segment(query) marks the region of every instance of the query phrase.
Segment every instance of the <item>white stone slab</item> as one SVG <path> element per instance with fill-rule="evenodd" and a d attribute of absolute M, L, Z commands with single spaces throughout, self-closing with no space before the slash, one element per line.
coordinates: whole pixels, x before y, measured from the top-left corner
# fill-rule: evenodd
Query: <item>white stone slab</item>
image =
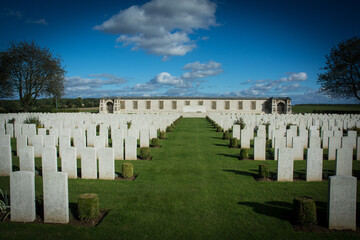
<path fill-rule="evenodd" d="M 241 148 L 245 148 L 249 149 L 250 147 L 250 142 L 251 132 L 250 130 L 245 128 L 241 130 L 241 135 L 240 144 Z"/>
<path fill-rule="evenodd" d="M 25 147 L 27 146 L 27 136 L 25 135 L 19 135 L 16 139 L 16 144 L 17 156 L 19 156 L 20 150 Z"/>
<path fill-rule="evenodd" d="M 72 145 L 70 145 L 71 143 L 70 136 L 64 135 L 63 136 L 59 136 L 59 157 L 62 157 L 63 151 L 65 149 L 66 149 Z"/>
<path fill-rule="evenodd" d="M 122 132 L 119 128 L 120 133 L 117 134 L 116 131 L 112 139 L 112 147 L 114 150 L 114 158 L 117 160 L 123 160 L 124 158 L 124 140 L 122 136 L 122 133 Z"/>
<path fill-rule="evenodd" d="M 277 162 L 278 158 L 277 160 L 278 154 L 278 149 L 281 148 L 285 148 L 286 146 L 286 137 L 282 136 L 278 136 L 280 137 L 275 137 L 274 140 L 274 161 L 275 159 Z"/>
<path fill-rule="evenodd" d="M 97 161 L 96 152 L 95 148 L 87 148 L 89 147 L 82 149 L 81 158 L 81 178 L 88 179 L 97 179 Z"/>
<path fill-rule="evenodd" d="M 103 148 L 98 150 L 99 160 L 99 178 L 102 179 L 107 179 L 111 180 L 115 178 L 115 169 L 114 154 L 114 150 L 111 148 Z"/>
<path fill-rule="evenodd" d="M 304 145 L 301 137 L 293 137 L 292 146 L 293 146 L 294 160 L 303 160 L 304 158 Z"/>
<path fill-rule="evenodd" d="M 29 146 L 34 146 L 34 151 L 35 157 L 41 157 L 43 145 L 43 136 L 39 135 L 31 135 L 33 136 L 28 136 L 28 140 Z"/>
<path fill-rule="evenodd" d="M 35 195 L 35 178 L 33 172 L 20 171 L 10 173 L 10 191 L 11 221 L 18 222 L 33 222 L 36 218 Z"/>
<path fill-rule="evenodd" d="M 308 148 L 307 151 L 306 170 L 306 181 L 322 181 L 323 158 L 323 149 L 319 148 Z"/>
<path fill-rule="evenodd" d="M 76 148 L 74 147 L 66 147 L 68 148 L 63 149 L 63 153 L 61 159 L 61 171 L 67 173 L 69 179 L 70 178 L 77 178 L 77 165 L 76 152 Z"/>
<path fill-rule="evenodd" d="M 310 137 L 309 140 L 309 148 L 320 148 L 321 146 L 321 138 L 316 136 L 312 136 L 314 137 Z"/>
<path fill-rule="evenodd" d="M 53 135 L 47 135 L 43 136 L 43 139 L 44 147 L 56 147 L 56 145 L 55 136 Z"/>
<path fill-rule="evenodd" d="M 356 195 L 357 187 L 357 178 L 350 176 L 329 176 L 329 184 L 328 207 L 328 215 L 329 229 L 334 229 L 343 230 L 347 229 L 356 230 L 356 201 L 357 193 Z"/>
<path fill-rule="evenodd" d="M 35 173 L 35 169 L 34 152 L 34 147 L 32 146 L 27 146 L 20 149 L 19 156 L 19 163 L 20 171 L 26 171 L 30 172 Z"/>
<path fill-rule="evenodd" d="M 57 159 L 56 148 L 54 147 L 47 147 L 42 149 L 42 172 L 43 174 L 49 172 L 57 172 Z"/>
<path fill-rule="evenodd" d="M 293 180 L 293 174 L 294 156 L 293 149 L 291 148 L 279 148 L 278 153 L 278 162 L 277 177 L 277 181 L 287 181 L 292 182 Z"/>
<path fill-rule="evenodd" d="M 127 136 L 125 139 L 125 160 L 137 160 L 137 139 L 135 137 Z"/>
<path fill-rule="evenodd" d="M 341 137 L 337 137 L 333 136 L 335 137 L 329 137 L 329 141 L 328 154 L 328 160 L 335 160 L 336 156 L 336 149 L 340 148 L 341 146 Z"/>
<path fill-rule="evenodd" d="M 352 165 L 353 163 L 352 158 L 353 152 L 351 147 L 346 147 L 348 148 L 341 148 L 337 149 L 336 153 L 336 157 L 335 168 L 336 175 L 345 175 L 352 176 Z"/>
<path fill-rule="evenodd" d="M 43 192 L 44 214 L 44 223 L 58 223 L 67 224 L 69 221 L 69 213 L 68 190 L 68 177 L 66 173 L 58 172 L 47 172 L 43 174 Z"/>
<path fill-rule="evenodd" d="M 87 147 L 94 147 L 94 143 L 96 134 L 96 125 L 92 125 L 88 127 L 87 132 Z"/>
<path fill-rule="evenodd" d="M 10 135 L 0 135 L 0 146 L 11 146 L 11 140 Z"/>
<path fill-rule="evenodd" d="M 10 174 L 12 171 L 12 161 L 11 148 L 12 147 L 3 145 L 1 146 L 0 147 L 0 176 L 10 176 Z"/>
<path fill-rule="evenodd" d="M 143 147 L 149 147 L 149 130 L 147 129 L 141 129 L 140 132 L 140 145 L 141 149 Z"/>
<path fill-rule="evenodd" d="M 255 137 L 254 140 L 254 160 L 266 160 L 266 138 L 264 137 Z"/>
<path fill-rule="evenodd" d="M 237 138 L 239 141 L 240 137 L 240 125 L 236 124 L 234 126 L 233 124 L 233 129 L 232 136 L 233 138 Z"/>

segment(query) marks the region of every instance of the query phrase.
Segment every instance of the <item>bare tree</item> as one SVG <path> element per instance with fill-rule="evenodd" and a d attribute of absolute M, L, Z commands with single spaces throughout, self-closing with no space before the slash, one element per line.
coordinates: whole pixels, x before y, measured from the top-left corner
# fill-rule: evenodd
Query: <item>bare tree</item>
<path fill-rule="evenodd" d="M 64 93 L 65 76 L 65 70 L 62 64 L 62 60 L 60 56 L 54 56 L 52 52 L 46 47 L 41 48 L 34 42 L 29 42 L 24 41 L 17 43 L 10 43 L 10 46 L 4 51 L 0 52 L 0 97 L 3 98 L 18 96 L 23 107 L 24 111 L 28 111 L 36 99 L 43 96 L 61 97 Z"/>

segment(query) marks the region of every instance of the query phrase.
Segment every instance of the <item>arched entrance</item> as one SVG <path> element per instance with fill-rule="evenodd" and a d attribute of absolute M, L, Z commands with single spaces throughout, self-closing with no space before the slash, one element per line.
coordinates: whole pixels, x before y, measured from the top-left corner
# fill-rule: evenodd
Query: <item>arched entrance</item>
<path fill-rule="evenodd" d="M 109 113 L 113 113 L 113 103 L 111 102 L 107 102 L 106 107 L 107 105 L 107 112 Z"/>
<path fill-rule="evenodd" d="M 284 114 L 285 112 L 285 104 L 282 102 L 281 102 L 277 104 L 277 113 L 280 114 Z"/>

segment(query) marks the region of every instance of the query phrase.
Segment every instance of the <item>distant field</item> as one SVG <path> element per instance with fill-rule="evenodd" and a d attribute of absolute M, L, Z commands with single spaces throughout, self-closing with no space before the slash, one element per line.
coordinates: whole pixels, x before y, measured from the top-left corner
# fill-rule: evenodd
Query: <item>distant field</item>
<path fill-rule="evenodd" d="M 294 105 L 293 108 L 293 112 L 296 113 L 311 113 L 315 110 L 330 111 L 360 111 L 360 104 L 301 104 L 297 105 Z"/>

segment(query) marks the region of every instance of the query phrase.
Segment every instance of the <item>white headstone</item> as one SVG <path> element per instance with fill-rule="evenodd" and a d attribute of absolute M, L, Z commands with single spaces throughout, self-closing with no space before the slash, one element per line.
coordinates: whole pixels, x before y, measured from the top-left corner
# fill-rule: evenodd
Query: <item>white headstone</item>
<path fill-rule="evenodd" d="M 97 161 L 96 152 L 95 148 L 85 148 L 82 150 L 81 157 L 81 178 L 88 179 L 97 179 Z"/>
<path fill-rule="evenodd" d="M 350 176 L 330 176 L 329 179 L 328 209 L 328 215 L 329 229 L 334 229 L 343 230 L 347 229 L 356 230 L 356 203 L 357 193 L 356 195 L 357 187 L 357 178 Z"/>
<path fill-rule="evenodd" d="M 140 145 L 141 149 L 143 147 L 149 147 L 149 130 L 147 129 L 144 129 L 140 130 Z"/>
<path fill-rule="evenodd" d="M 0 176 L 10 176 L 10 174 L 12 171 L 12 161 L 11 148 L 12 147 L 3 145 L 1 146 L 0 147 Z"/>
<path fill-rule="evenodd" d="M 251 132 L 250 130 L 245 128 L 241 130 L 241 135 L 240 144 L 241 148 L 250 148 L 250 138 Z"/>
<path fill-rule="evenodd" d="M 307 150 L 306 169 L 306 181 L 322 181 L 323 158 L 323 149 L 319 148 L 308 148 Z"/>
<path fill-rule="evenodd" d="M 279 148 L 278 153 L 278 164 L 277 177 L 277 181 L 287 181 L 292 182 L 293 180 L 293 174 L 294 156 L 293 149 L 291 148 Z"/>
<path fill-rule="evenodd" d="M 255 137 L 254 140 L 254 160 L 266 160 L 266 138 L 264 137 Z"/>
<path fill-rule="evenodd" d="M 114 154 L 114 150 L 111 148 L 103 148 L 98 150 L 99 160 L 99 178 L 102 179 L 114 179 L 115 177 L 115 169 Z"/>
<path fill-rule="evenodd" d="M 328 160 L 335 160 L 336 154 L 336 149 L 340 148 L 341 146 L 341 137 L 337 137 L 333 136 L 335 137 L 329 137 L 329 141 L 328 154 Z"/>
<path fill-rule="evenodd" d="M 240 125 L 236 124 L 234 124 L 233 127 L 232 137 L 235 138 L 240 139 Z"/>
<path fill-rule="evenodd" d="M 10 193 L 11 199 L 10 197 L 11 215 L 11 221 L 18 222 L 32 222 L 36 219 L 35 196 L 35 178 L 33 172 L 20 171 L 10 173 Z"/>
<path fill-rule="evenodd" d="M 20 150 L 23 148 L 27 146 L 27 136 L 25 135 L 19 135 L 16 139 L 17 157 L 18 155 L 19 157 Z"/>
<path fill-rule="evenodd" d="M 43 148 L 42 153 L 42 172 L 43 174 L 49 172 L 57 172 L 57 159 L 56 148 L 54 147 L 46 147 L 48 148 Z"/>
<path fill-rule="evenodd" d="M 21 149 L 19 153 L 19 163 L 20 171 L 28 171 L 34 173 L 35 171 L 34 151 L 34 147 L 32 146 L 26 146 Z"/>
<path fill-rule="evenodd" d="M 127 136 L 125 139 L 125 160 L 136 160 L 137 158 L 137 139 L 135 137 Z"/>
<path fill-rule="evenodd" d="M 43 192 L 44 214 L 44 223 L 61 223 L 65 224 L 69 222 L 69 213 L 68 190 L 68 177 L 66 173 L 58 172 L 46 172 L 43 176 Z"/>
<path fill-rule="evenodd" d="M 292 143 L 294 155 L 294 160 L 303 160 L 304 158 L 304 145 L 301 137 L 293 137 L 293 141 Z"/>
<path fill-rule="evenodd" d="M 352 165 L 353 163 L 352 158 L 353 152 L 351 147 L 346 147 L 348 148 L 341 148 L 337 149 L 336 154 L 336 161 L 335 165 L 336 169 L 336 175 L 345 175 L 352 176 Z"/>
<path fill-rule="evenodd" d="M 76 152 L 76 148 L 72 147 L 68 147 L 64 149 L 61 159 L 61 171 L 67 173 L 69 179 L 70 178 L 77 178 L 77 165 Z"/>
<path fill-rule="evenodd" d="M 0 135 L 0 146 L 11 146 L 11 140 L 10 135 Z"/>
<path fill-rule="evenodd" d="M 279 160 L 277 159 L 278 155 L 278 149 L 281 148 L 285 148 L 286 146 L 286 137 L 282 136 L 278 136 L 280 137 L 275 137 L 274 140 L 274 160 Z"/>
<path fill-rule="evenodd" d="M 43 139 L 44 147 L 56 147 L 56 145 L 55 136 L 53 135 L 47 135 L 43 136 Z"/>
<path fill-rule="evenodd" d="M 123 160 L 124 158 L 124 141 L 121 129 L 116 129 L 112 137 L 112 147 L 114 150 L 114 158 L 117 160 Z"/>
<path fill-rule="evenodd" d="M 321 141 L 320 137 L 314 136 L 312 137 L 310 137 L 309 140 L 309 148 L 320 148 L 321 146 Z"/>
<path fill-rule="evenodd" d="M 43 145 L 43 136 L 39 135 L 33 135 L 28 137 L 29 144 L 30 146 L 34 146 L 34 151 L 35 157 L 41 157 Z"/>

